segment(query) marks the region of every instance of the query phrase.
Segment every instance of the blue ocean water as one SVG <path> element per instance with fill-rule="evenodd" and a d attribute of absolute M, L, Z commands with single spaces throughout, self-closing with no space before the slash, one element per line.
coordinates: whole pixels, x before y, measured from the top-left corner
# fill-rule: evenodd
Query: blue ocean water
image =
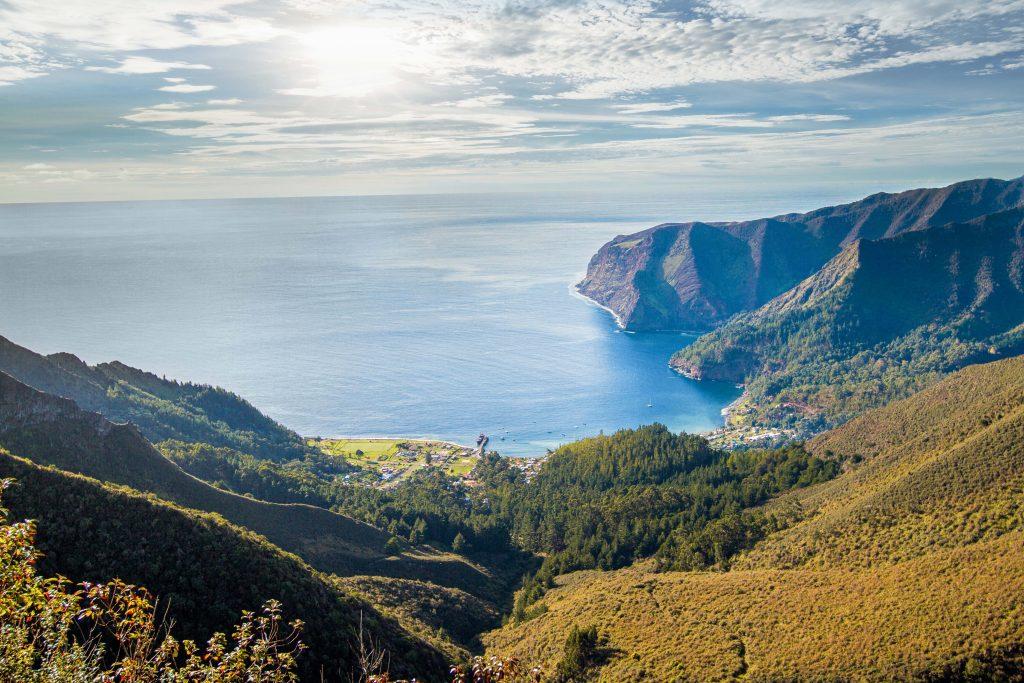
<path fill-rule="evenodd" d="M 720 424 L 720 409 L 737 395 L 735 387 L 689 381 L 668 370 L 668 357 L 693 339 L 681 334 L 631 334 L 618 331 L 610 315 L 571 291 L 593 253 L 609 238 L 667 220 L 743 218 L 818 205 L 820 198 L 626 200 L 591 196 L 468 195 L 0 205 L 0 334 L 40 352 L 71 351 L 91 363 L 114 359 L 167 376 L 215 384 L 234 390 L 277 419 L 305 435 L 394 435 L 442 438 L 469 443 L 482 431 L 492 436 L 492 446 L 508 455 L 537 455 L 570 439 L 660 420 L 674 430 L 703 431 Z"/>

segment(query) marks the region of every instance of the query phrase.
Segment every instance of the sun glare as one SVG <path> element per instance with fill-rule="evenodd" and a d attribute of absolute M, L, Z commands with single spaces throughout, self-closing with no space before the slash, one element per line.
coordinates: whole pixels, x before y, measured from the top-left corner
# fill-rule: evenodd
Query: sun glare
<path fill-rule="evenodd" d="M 409 49 L 390 31 L 382 27 L 370 25 L 346 25 L 314 30 L 301 37 L 304 46 L 306 62 L 315 70 L 316 89 L 321 94 L 330 94 L 340 96 L 359 97 L 393 88 L 399 84 L 402 64 L 408 57 Z"/>

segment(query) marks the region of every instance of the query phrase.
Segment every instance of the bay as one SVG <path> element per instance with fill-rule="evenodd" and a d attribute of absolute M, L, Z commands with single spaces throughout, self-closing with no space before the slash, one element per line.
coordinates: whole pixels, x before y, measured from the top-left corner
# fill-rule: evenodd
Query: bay
<path fill-rule="evenodd" d="M 471 443 L 481 431 L 491 436 L 491 446 L 507 455 L 538 455 L 574 438 L 660 421 L 674 430 L 703 431 L 721 424 L 721 409 L 739 393 L 734 386 L 688 381 L 667 368 L 670 354 L 693 340 L 677 333 L 629 334 L 619 330 L 609 314 L 573 293 L 591 255 L 609 238 L 668 220 L 744 218 L 815 206 L 823 197 L 618 197 L 542 194 L 532 195 L 402 196 L 0 205 L 0 334 L 39 352 L 69 351 L 92 363 L 115 359 L 172 378 L 216 384 L 236 392 L 301 434 L 428 437 Z"/>

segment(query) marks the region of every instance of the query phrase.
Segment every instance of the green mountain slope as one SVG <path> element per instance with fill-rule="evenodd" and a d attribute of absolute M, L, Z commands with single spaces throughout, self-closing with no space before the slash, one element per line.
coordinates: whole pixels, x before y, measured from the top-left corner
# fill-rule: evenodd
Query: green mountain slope
<path fill-rule="evenodd" d="M 809 277 L 847 246 L 860 239 L 879 240 L 955 222 L 969 221 L 984 215 L 1024 206 L 1024 177 L 1008 181 L 989 179 L 969 180 L 941 188 L 918 189 L 894 194 L 880 193 L 852 203 L 812 211 L 755 220 L 720 223 L 699 222 L 663 224 L 635 234 L 619 236 L 604 245 L 590 261 L 585 279 L 578 286 L 580 292 L 614 312 L 623 327 L 638 330 L 663 329 L 708 330 L 721 324 L 735 314 L 754 309 Z"/>
<path fill-rule="evenodd" d="M 71 354 L 61 353 L 43 356 L 0 337 L 0 371 L 44 392 L 73 399 L 83 409 L 98 412 L 114 422 L 133 422 L 150 442 L 173 439 L 231 447 L 260 457 L 280 460 L 302 456 L 307 448 L 299 436 L 261 413 L 245 400 L 226 390 L 210 386 L 166 380 L 116 361 L 90 366 Z"/>
<path fill-rule="evenodd" d="M 754 311 L 742 314 L 673 356 L 672 365 L 689 376 L 747 382 L 746 402 L 754 421 L 817 430 L 843 422 L 859 412 L 906 395 L 965 365 L 1012 355 L 1024 349 L 1024 209 L 1015 209 L 970 221 L 880 240 L 857 240 L 813 276 Z"/>
<path fill-rule="evenodd" d="M 403 629 L 396 620 L 382 615 L 370 603 L 343 590 L 334 578 L 320 574 L 295 556 L 282 551 L 254 533 L 228 523 L 216 515 L 194 512 L 123 487 L 111 487 L 89 478 L 39 466 L 0 449 L 0 477 L 15 479 L 15 485 L 6 492 L 4 501 L 14 519 L 33 519 L 38 525 L 37 546 L 44 553 L 39 566 L 46 574 L 60 574 L 76 581 L 106 581 L 114 577 L 145 586 L 159 596 L 177 626 L 177 635 L 202 641 L 214 631 L 229 629 L 241 612 L 272 598 L 283 602 L 288 618 L 300 618 L 307 624 L 303 639 L 311 648 L 301 659 L 304 680 L 346 680 L 356 671 L 360 618 L 367 633 L 391 653 L 392 672 L 441 678 L 446 669 L 445 659 L 437 649 Z"/>
<path fill-rule="evenodd" d="M 809 444 L 812 452 L 843 460 L 849 471 L 833 480 L 788 493 L 768 506 L 797 511 L 800 521 L 767 537 L 723 572 L 659 572 L 649 563 L 613 572 L 582 572 L 562 577 L 540 602 L 539 617 L 519 626 L 509 626 L 484 636 L 490 651 L 553 665 L 561 658 L 566 635 L 572 625 L 595 625 L 608 641 L 593 656 L 595 681 L 945 680 L 1020 680 L 1024 673 L 1024 445 L 1024 358 L 1014 358 L 964 369 L 912 397 L 867 414 Z"/>
<path fill-rule="evenodd" d="M 317 569 L 341 575 L 365 574 L 407 577 L 433 581 L 489 596 L 492 590 L 490 575 L 457 555 L 437 552 L 425 547 L 392 556 L 385 547 L 390 536 L 372 526 L 315 506 L 269 503 L 221 491 L 185 473 L 159 453 L 132 425 L 114 425 L 98 414 L 79 409 L 72 400 L 41 393 L 0 372 L 0 446 L 40 463 L 140 490 L 188 508 L 216 513 L 233 523 L 261 534 L 280 547 L 300 556 Z"/>
<path fill-rule="evenodd" d="M 747 544 L 774 522 L 753 514 L 740 518 L 740 512 L 761 504 L 780 492 L 834 477 L 839 468 L 810 455 L 797 445 L 775 450 L 724 451 L 712 449 L 703 437 L 671 433 L 665 426 L 657 424 L 586 439 L 562 446 L 549 457 L 533 480 L 527 483 L 508 478 L 507 461 L 487 458 L 475 469 L 494 516 L 506 523 L 519 546 L 544 556 L 540 566 L 517 595 L 512 616 L 517 621 L 528 620 L 534 611 L 530 606 L 549 586 L 553 575 L 580 569 L 616 569 L 656 554 L 665 565 L 703 567 Z"/>
<path fill-rule="evenodd" d="M 1010 531 L 1024 528 L 1024 356 L 968 368 L 902 402 L 871 412 L 813 440 L 807 448 L 822 456 L 860 463 L 839 479 L 781 497 L 777 504 L 798 503 L 808 519 L 777 534 L 740 562 L 744 566 L 768 567 L 871 566 L 921 556 L 942 547 L 957 547 L 997 538 Z"/>

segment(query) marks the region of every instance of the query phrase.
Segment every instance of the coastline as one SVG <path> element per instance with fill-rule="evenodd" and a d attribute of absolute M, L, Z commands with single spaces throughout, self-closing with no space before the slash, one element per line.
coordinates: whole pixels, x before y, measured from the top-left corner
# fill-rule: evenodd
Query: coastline
<path fill-rule="evenodd" d="M 581 278 L 572 282 L 569 286 L 570 293 L 575 297 L 581 299 L 590 305 L 594 306 L 605 311 L 610 314 L 613 318 L 617 327 L 624 331 L 628 331 L 621 318 L 615 311 L 582 293 L 579 289 L 579 287 L 585 277 L 585 273 Z"/>
<path fill-rule="evenodd" d="M 582 293 L 579 289 L 583 276 L 579 279 L 574 281 L 569 287 L 571 295 L 582 300 L 588 304 L 603 310 L 610 314 L 613 318 L 618 328 L 630 334 L 634 334 L 638 331 L 628 329 L 624 324 L 619 314 L 613 310 Z M 700 330 L 674 329 L 653 329 L 651 330 L 641 330 L 642 332 L 659 333 L 675 333 L 688 336 L 699 337 L 713 330 L 711 329 Z"/>
<path fill-rule="evenodd" d="M 610 314 L 620 330 L 628 332 L 619 315 L 613 310 L 582 293 L 579 288 L 586 275 L 585 273 L 575 278 L 569 287 L 571 295 L 582 300 L 588 304 L 603 310 Z M 697 433 L 702 436 L 709 437 L 729 427 L 729 417 L 748 395 L 744 386 L 743 391 L 736 398 L 721 409 L 722 424 L 716 428 Z M 672 370 L 682 377 L 697 382 L 703 381 L 700 378 L 685 370 L 673 366 L 669 363 Z M 669 331 L 691 336 L 698 337 L 706 332 L 697 331 L 669 330 Z"/>
<path fill-rule="evenodd" d="M 344 435 L 314 436 L 304 435 L 302 439 L 314 439 L 338 441 L 347 440 L 386 441 L 403 441 L 436 444 L 462 449 L 476 450 L 476 445 L 469 445 L 443 439 L 419 436 L 385 435 L 377 434 L 373 435 Z M 598 308 L 608 313 L 614 321 L 617 328 L 627 333 L 634 333 L 625 327 L 621 318 L 615 311 L 582 293 L 579 288 L 586 273 L 582 273 L 572 280 L 568 286 L 570 294 L 591 306 Z M 746 396 L 745 389 L 738 397 L 721 409 L 723 425 L 698 433 L 705 436 L 712 434 L 728 425 L 728 416 Z M 537 460 L 547 455 L 540 453 L 536 455 L 501 455 L 505 458 L 529 460 Z M 683 335 L 698 337 L 703 332 L 679 330 L 665 330 Z M 692 381 L 702 381 L 676 368 L 672 368 L 677 374 Z"/>
<path fill-rule="evenodd" d="M 745 385 L 740 395 L 735 399 L 724 407 L 722 408 L 721 413 L 723 420 L 723 426 L 728 426 L 729 417 L 747 397 L 747 393 Z"/>

